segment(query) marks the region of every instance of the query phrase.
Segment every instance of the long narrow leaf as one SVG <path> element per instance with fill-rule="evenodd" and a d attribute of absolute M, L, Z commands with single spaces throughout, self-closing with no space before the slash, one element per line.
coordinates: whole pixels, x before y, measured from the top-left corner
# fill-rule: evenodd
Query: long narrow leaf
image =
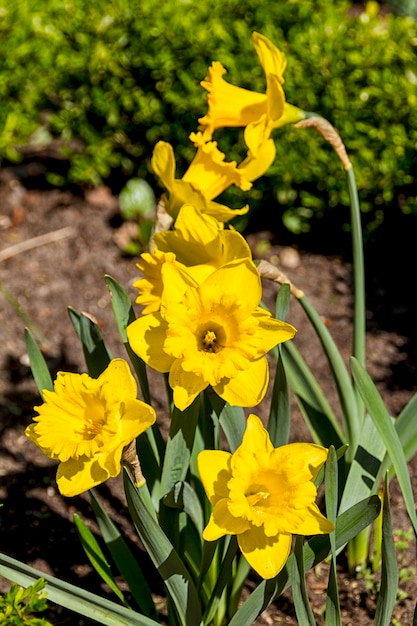
<path fill-rule="evenodd" d="M 105 275 L 105 282 L 109 290 L 111 298 L 112 309 L 119 332 L 122 341 L 137 375 L 141 389 L 144 401 L 150 405 L 151 400 L 145 363 L 132 350 L 128 342 L 126 330 L 127 326 L 136 319 L 135 313 L 128 295 L 124 289 L 115 279 L 108 275 Z"/>
<path fill-rule="evenodd" d="M 74 585 L 68 583 L 35 569 L 5 555 L 0 553 L 0 575 L 24 587 L 28 587 L 42 577 L 48 583 L 45 589 L 48 599 L 52 602 L 106 626 L 155 626 L 159 623 L 117 604 Z"/>
<path fill-rule="evenodd" d="M 388 487 L 388 479 L 386 476 L 382 513 L 382 552 L 381 575 L 381 582 L 377 602 L 374 622 L 374 626 L 390 626 L 393 609 L 396 603 L 398 586 L 398 567 L 392 529 L 390 513 Z"/>
<path fill-rule="evenodd" d="M 351 361 L 352 372 L 359 391 L 368 410 L 383 441 L 390 456 L 403 496 L 406 508 L 415 533 L 417 534 L 417 518 L 414 506 L 414 498 L 406 461 L 399 437 L 384 403 L 377 389 L 365 369 L 352 356 Z"/>
<path fill-rule="evenodd" d="M 282 356 L 286 374 L 290 385 L 293 390 L 305 419 L 315 441 L 326 447 L 333 445 L 337 448 L 341 447 L 346 441 L 335 416 L 325 396 L 312 373 L 291 340 L 280 346 L 280 351 Z"/>
<path fill-rule="evenodd" d="M 281 356 L 281 350 L 279 350 L 275 376 L 273 385 L 267 429 L 270 435 L 271 440 L 274 447 L 287 444 L 289 439 L 291 418 L 290 393 L 282 357 Z"/>
<path fill-rule="evenodd" d="M 403 449 L 405 457 L 407 461 L 411 459 L 417 451 L 417 392 L 414 395 L 402 410 L 395 422 L 395 427 Z"/>
<path fill-rule="evenodd" d="M 353 388 L 352 381 L 340 351 L 336 345 L 333 338 L 327 328 L 322 319 L 305 295 L 298 299 L 315 331 L 324 351 L 334 378 L 339 398 L 341 409 L 345 433 L 350 446 L 347 455 L 353 455 L 359 442 L 360 432 L 363 419 L 363 415 L 358 411 L 357 400 Z"/>
<path fill-rule="evenodd" d="M 53 383 L 47 364 L 29 329 L 25 327 L 25 334 L 26 346 L 30 362 L 32 373 L 36 384 L 41 395 L 44 389 L 51 391 L 53 391 Z"/>
<path fill-rule="evenodd" d="M 177 482 L 185 480 L 189 467 L 194 438 L 198 420 L 199 410 L 199 398 L 196 398 L 192 404 L 182 412 L 175 407 L 173 408 L 170 429 L 166 446 L 166 451 L 162 470 L 160 492 L 160 497 L 165 496 Z"/>
<path fill-rule="evenodd" d="M 136 529 L 147 552 L 159 573 L 176 608 L 182 626 L 188 626 L 188 624 L 199 624 L 201 617 L 201 606 L 196 590 L 189 573 L 185 567 L 183 562 L 160 527 L 155 517 L 154 512 L 150 509 L 149 500 L 143 493 L 147 485 L 137 488 L 125 470 L 124 472 L 124 484 L 129 510 Z"/>
<path fill-rule="evenodd" d="M 116 526 L 101 505 L 93 489 L 90 491 L 92 507 L 96 516 L 103 539 L 117 568 L 129 587 L 131 593 L 143 613 L 151 618 L 156 619 L 157 615 L 149 586 L 140 566 L 129 549 L 125 541 Z"/>
<path fill-rule="evenodd" d="M 129 606 L 122 592 L 117 585 L 112 573 L 109 565 L 98 543 L 93 534 L 80 517 L 75 514 L 74 517 L 74 523 L 82 546 L 91 564 L 103 580 L 117 596 L 125 606 Z"/>
<path fill-rule="evenodd" d="M 246 419 L 244 411 L 241 407 L 235 406 L 231 406 L 223 401 L 214 391 L 210 390 L 207 395 L 209 399 L 213 409 L 218 417 L 220 426 L 225 434 L 227 440 L 231 451 L 234 452 L 239 445 L 241 444 L 246 425 Z"/>
<path fill-rule="evenodd" d="M 316 621 L 309 602 L 305 576 L 303 552 L 303 544 L 304 538 L 299 535 L 296 539 L 294 549 L 294 561 L 295 567 L 292 569 L 294 574 L 292 588 L 294 603 L 297 619 L 299 626 L 317 626 Z"/>
<path fill-rule="evenodd" d="M 101 374 L 108 365 L 112 357 L 105 345 L 98 326 L 88 317 L 84 314 L 77 311 L 73 308 L 69 306 L 68 310 L 69 316 L 75 330 L 81 341 L 88 372 L 91 377 L 96 378 Z"/>
<path fill-rule="evenodd" d="M 326 598 L 326 624 L 333 626 L 341 626 L 341 619 L 340 604 L 336 572 L 336 545 L 335 532 L 331 532 L 329 536 L 331 552 L 331 557 L 328 588 Z M 333 445 L 329 450 L 326 466 L 325 494 L 326 502 L 326 515 L 335 525 L 336 523 L 338 500 L 338 474 L 337 455 Z"/>

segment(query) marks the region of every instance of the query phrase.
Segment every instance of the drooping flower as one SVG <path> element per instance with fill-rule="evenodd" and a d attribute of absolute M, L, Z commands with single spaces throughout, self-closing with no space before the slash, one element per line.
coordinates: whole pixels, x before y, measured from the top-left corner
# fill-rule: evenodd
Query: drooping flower
<path fill-rule="evenodd" d="M 210 68 L 207 77 L 201 84 L 208 92 L 208 113 L 198 120 L 206 142 L 211 139 L 216 129 L 227 127 L 244 127 L 245 141 L 248 147 L 248 156 L 239 168 L 247 179 L 252 181 L 262 175 L 272 163 L 275 157 L 275 146 L 271 137 L 272 131 L 284 125 L 296 122 L 305 118 L 305 112 L 286 102 L 283 88 L 286 57 L 267 37 L 255 32 L 252 36 L 253 44 L 264 71 L 266 80 L 266 93 L 260 93 L 229 84 L 223 77 L 226 71 L 220 62 L 214 62 Z"/>
<path fill-rule="evenodd" d="M 200 392 L 210 385 L 218 395 L 231 405 L 253 406 L 259 403 L 265 395 L 269 378 L 268 362 L 265 355 L 274 346 L 293 337 L 296 331 L 292 325 L 275 319 L 259 305 L 262 293 L 260 277 L 251 259 L 239 259 L 228 263 L 214 271 L 200 284 L 185 270 L 175 264 L 164 264 L 162 271 L 163 288 L 160 312 L 143 316 L 129 325 L 127 331 L 129 342 L 133 350 L 150 366 L 160 372 L 169 372 L 169 383 L 173 391 L 174 403 L 181 411 L 188 407 Z"/>
<path fill-rule="evenodd" d="M 122 449 L 154 423 L 156 418 L 154 409 L 137 398 L 137 386 L 127 363 L 122 359 L 113 359 L 103 373 L 96 380 L 85 374 L 59 372 L 54 384 L 54 391 L 43 390 L 44 404 L 34 408 L 38 414 L 31 425 L 26 428 L 25 433 L 47 456 L 60 462 L 57 471 L 57 484 L 60 491 L 64 496 L 75 496 L 119 474 L 121 470 Z"/>
<path fill-rule="evenodd" d="M 168 192 L 165 198 L 167 212 L 175 218 L 181 206 L 185 204 L 191 204 L 202 212 L 214 217 L 219 221 L 224 222 L 248 212 L 248 206 L 234 210 L 213 200 L 232 184 L 237 186 L 246 191 L 251 188 L 251 184 L 245 177 L 244 173 L 239 171 L 235 162 L 225 162 L 225 156 L 218 148 L 216 142 L 211 141 L 205 142 L 201 133 L 192 133 L 190 137 L 197 148 L 196 155 L 181 180 L 176 178 L 176 165 L 174 153 L 172 147 L 169 143 L 161 141 L 156 144 L 152 157 L 152 168 Z"/>
<path fill-rule="evenodd" d="M 134 283 L 139 292 L 136 302 L 145 306 L 143 314 L 159 311 L 163 286 L 161 274 L 162 265 L 166 262 L 176 262 L 186 267 L 189 274 L 199 283 L 203 282 L 214 270 L 233 260 L 243 258 L 251 258 L 250 248 L 243 236 L 233 229 L 225 229 L 223 224 L 207 214 L 203 214 L 191 205 L 184 205 L 180 210 L 175 223 L 174 229 L 157 233 L 153 238 L 154 248 L 153 254 L 143 252 L 137 266 L 145 276 Z"/>
<path fill-rule="evenodd" d="M 333 523 L 321 514 L 315 502 L 317 491 L 314 480 L 327 457 L 327 449 L 315 444 L 303 443 L 294 443 L 274 448 L 267 432 L 259 418 L 252 414 L 248 418 L 242 443 L 233 454 L 219 450 L 203 450 L 198 457 L 198 467 L 204 488 L 213 508 L 209 522 L 203 532 L 203 538 L 208 541 L 214 541 L 227 534 L 236 535 L 240 549 L 250 565 L 261 576 L 266 579 L 276 576 L 285 564 L 290 552 L 293 534 L 309 535 L 330 533 L 334 530 Z"/>

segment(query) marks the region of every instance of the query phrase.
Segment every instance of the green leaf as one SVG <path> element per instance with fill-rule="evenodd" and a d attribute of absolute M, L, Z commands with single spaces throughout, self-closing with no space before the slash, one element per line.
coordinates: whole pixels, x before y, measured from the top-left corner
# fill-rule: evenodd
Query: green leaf
<path fill-rule="evenodd" d="M 173 410 L 162 470 L 160 492 L 160 497 L 165 496 L 177 482 L 184 480 L 188 472 L 195 434 L 199 413 L 199 397 L 197 397 L 191 405 L 182 412 L 174 406 Z"/>
<path fill-rule="evenodd" d="M 395 427 L 403 449 L 405 457 L 407 461 L 411 459 L 417 451 L 417 392 L 402 410 L 401 412 L 395 421 Z"/>
<path fill-rule="evenodd" d="M 9 580 L 13 581 L 24 587 L 31 585 L 41 577 L 49 583 L 45 590 L 49 600 L 59 605 L 106 626 L 159 626 L 159 623 L 99 596 L 30 567 L 19 561 L 0 553 L 0 574 Z"/>
<path fill-rule="evenodd" d="M 285 283 L 280 286 L 277 296 L 275 306 L 275 316 L 277 320 L 285 321 L 286 319 L 291 299 L 291 291 L 289 283 Z"/>
<path fill-rule="evenodd" d="M 105 345 L 98 327 L 89 317 L 84 314 L 77 311 L 69 306 L 68 311 L 72 323 L 77 334 L 81 340 L 85 359 L 88 372 L 91 377 L 96 378 L 105 370 L 112 358 Z"/>
<path fill-rule="evenodd" d="M 390 514 L 388 479 L 386 476 L 382 512 L 382 552 L 381 575 L 381 582 L 378 596 L 374 622 L 374 626 L 390 626 L 392 614 L 397 599 L 398 581 L 398 567 Z"/>
<path fill-rule="evenodd" d="M 236 406 L 231 406 L 219 397 L 214 391 L 210 389 L 207 395 L 210 401 L 211 406 L 218 417 L 220 425 L 225 435 L 230 448 L 231 452 L 235 451 L 242 441 L 246 426 L 246 418 L 243 408 Z"/>
<path fill-rule="evenodd" d="M 261 582 L 239 609 L 231 620 L 228 626 L 251 626 L 258 616 L 268 607 L 270 603 L 290 586 L 294 579 L 294 555 L 290 555 L 283 569 L 275 578 Z M 350 509 L 338 516 L 336 523 L 336 550 L 350 541 L 353 537 L 376 519 L 381 507 L 380 499 L 375 495 L 355 505 Z M 328 556 L 330 549 L 330 541 L 327 535 L 319 535 L 312 538 L 304 544 L 304 566 L 305 572 Z"/>
<path fill-rule="evenodd" d="M 336 548 L 335 531 L 329 534 L 331 554 L 331 559 L 328 585 L 326 599 L 326 608 L 325 612 L 326 618 L 326 623 L 333 626 L 341 626 L 340 602 L 337 582 L 336 569 Z M 337 509 L 338 503 L 338 476 L 337 453 L 332 445 L 329 449 L 325 472 L 325 485 L 326 515 L 336 526 Z"/>
<path fill-rule="evenodd" d="M 158 524 L 149 496 L 146 496 L 146 485 L 137 488 L 125 470 L 124 472 L 124 486 L 129 509 L 134 525 L 147 552 L 159 573 L 176 608 L 180 621 L 183 626 L 190 624 L 199 624 L 201 617 L 201 605 L 195 587 L 188 572 L 179 556 Z"/>
<path fill-rule="evenodd" d="M 380 395 L 370 377 L 364 368 L 352 356 L 351 361 L 352 372 L 359 391 L 368 410 L 373 420 L 381 438 L 385 445 L 393 465 L 403 496 L 406 508 L 415 533 L 417 534 L 417 518 L 414 507 L 414 498 L 410 478 L 404 453 L 398 435 L 391 418 Z"/>
<path fill-rule="evenodd" d="M 118 587 L 116 582 L 113 576 L 109 565 L 98 543 L 93 534 L 80 517 L 76 514 L 73 515 L 74 523 L 83 548 L 91 564 L 104 581 L 122 602 L 125 606 L 129 606 L 122 592 Z"/>
<path fill-rule="evenodd" d="M 289 439 L 291 419 L 291 413 L 290 394 L 283 362 L 281 355 L 281 351 L 279 348 L 276 370 L 272 392 L 268 422 L 267 427 L 273 446 L 276 447 L 287 444 Z"/>
<path fill-rule="evenodd" d="M 375 493 L 379 485 L 380 468 L 386 452 L 386 448 L 371 417 L 367 413 L 360 436 L 360 444 L 357 448 L 354 458 L 351 464 L 344 488 L 340 504 L 339 511 L 341 513 L 348 509 L 357 502 L 362 500 L 371 493 Z"/>
<path fill-rule="evenodd" d="M 303 547 L 304 537 L 300 536 L 297 536 L 295 541 L 294 552 L 294 562 L 293 575 L 292 590 L 294 602 L 294 606 L 299 626 L 317 626 L 308 597 L 305 576 L 303 552 Z"/>
<path fill-rule="evenodd" d="M 34 379 L 40 394 L 42 395 L 43 390 L 53 391 L 54 388 L 53 383 L 47 364 L 29 329 L 25 327 L 25 337 L 27 350 Z"/>
<path fill-rule="evenodd" d="M 187 483 L 183 481 L 179 481 L 173 485 L 171 491 L 162 500 L 167 507 L 176 508 L 185 512 L 193 522 L 199 534 L 202 534 L 204 526 L 204 518 L 201 504 L 194 489 Z"/>
<path fill-rule="evenodd" d="M 335 416 L 329 404 L 316 379 L 293 343 L 289 341 L 281 345 L 280 349 L 287 377 L 314 440 L 325 447 L 334 446 L 339 449 L 346 441 Z"/>
<path fill-rule="evenodd" d="M 110 292 L 112 308 L 115 319 L 121 338 L 133 367 L 138 377 L 139 383 L 141 388 L 143 399 L 146 403 L 151 404 L 151 400 L 145 362 L 137 356 L 130 347 L 127 336 L 126 329 L 129 324 L 133 322 L 136 318 L 131 302 L 127 293 L 124 289 L 115 279 L 108 275 L 105 275 L 105 282 Z"/>
<path fill-rule="evenodd" d="M 353 455 L 359 442 L 360 433 L 362 425 L 363 416 L 359 411 L 355 394 L 353 388 L 352 381 L 340 351 L 336 345 L 333 338 L 324 323 L 322 319 L 305 295 L 298 299 L 316 333 L 328 361 L 336 386 L 339 398 L 346 437 L 350 447 L 347 452 L 347 456 Z M 339 447 L 340 443 L 332 442 L 335 447 Z"/>
<path fill-rule="evenodd" d="M 141 568 L 126 543 L 116 526 L 101 505 L 92 488 L 90 491 L 92 507 L 96 516 L 103 538 L 115 564 L 121 574 L 129 587 L 131 594 L 144 614 L 151 618 L 156 619 L 157 615 L 150 589 Z"/>

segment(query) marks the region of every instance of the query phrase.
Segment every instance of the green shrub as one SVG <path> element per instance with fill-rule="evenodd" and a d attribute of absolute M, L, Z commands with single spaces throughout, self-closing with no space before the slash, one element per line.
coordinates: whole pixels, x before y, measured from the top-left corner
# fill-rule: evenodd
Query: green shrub
<path fill-rule="evenodd" d="M 4 0 L 0 8 L 0 141 L 0 158 L 17 159 L 16 145 L 26 143 L 31 135 L 61 138 L 70 157 L 69 180 L 96 185 L 105 180 L 118 191 L 131 175 L 146 178 L 158 193 L 157 184 L 150 171 L 150 157 L 154 145 L 160 138 L 173 143 L 180 175 L 195 152 L 187 138 L 206 109 L 206 93 L 199 85 L 213 59 L 221 61 L 227 69 L 229 81 L 263 92 L 265 80 L 249 38 L 254 30 L 260 31 L 285 51 L 288 59 L 285 87 L 288 101 L 304 109 L 322 114 L 339 130 L 354 164 L 364 213 L 365 232 L 369 234 L 383 221 L 386 211 L 417 214 L 414 185 L 416 161 L 417 123 L 416 21 L 401 15 L 380 16 L 377 3 L 369 3 L 365 13 L 351 12 L 349 1 L 289 0 L 280 3 L 263 0 L 213 0 L 209 3 L 178 0 L 164 3 L 148 0 L 85 3 L 80 0 L 46 0 L 42 3 L 31 0 Z M 340 206 L 348 206 L 344 176 L 336 156 L 312 130 L 284 128 L 276 132 L 277 158 L 269 173 L 249 194 L 249 203 L 261 218 L 279 225 L 282 216 L 289 229 L 303 233 L 329 212 L 341 229 L 350 220 Z M 230 158 L 242 156 L 242 141 L 235 132 L 219 132 L 219 142 Z M 247 201 L 236 189 L 228 193 L 227 201 L 237 206 Z M 71 140 L 81 142 L 82 151 L 71 150 Z"/>

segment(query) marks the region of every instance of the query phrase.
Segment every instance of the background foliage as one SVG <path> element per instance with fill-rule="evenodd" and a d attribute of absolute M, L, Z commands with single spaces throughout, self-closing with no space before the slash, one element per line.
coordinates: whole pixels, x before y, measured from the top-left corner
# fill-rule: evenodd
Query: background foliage
<path fill-rule="evenodd" d="M 98 0 L 94 4 L 75 0 L 19 0 L 0 0 L 0 158 L 5 162 L 22 158 L 15 146 L 60 139 L 66 156 L 70 156 L 68 172 L 48 172 L 51 184 L 68 182 L 97 185 L 104 181 L 118 192 L 130 176 L 142 176 L 159 192 L 150 170 L 150 157 L 155 142 L 161 139 L 171 142 L 177 155 L 179 176 L 195 153 L 187 137 L 206 108 L 206 93 L 199 85 L 212 61 L 219 60 L 227 67 L 229 81 L 260 91 L 265 89 L 265 78 L 249 38 L 254 30 L 262 32 L 284 50 L 288 59 L 285 87 L 288 101 L 304 109 L 320 113 L 340 131 L 356 170 L 366 237 L 373 233 L 384 220 L 417 214 L 415 184 L 417 129 L 417 79 L 416 64 L 417 24 L 410 16 L 382 13 L 377 2 L 368 3 L 365 10 L 344 0 L 287 0 L 281 3 L 264 0 L 214 0 L 208 4 L 194 0 L 157 3 L 153 0 Z M 277 156 L 275 164 L 244 200 L 236 189 L 224 200 L 237 207 L 248 200 L 258 222 L 266 228 L 279 225 L 280 216 L 291 231 L 301 233 L 318 227 L 325 213 L 329 229 L 348 230 L 348 211 L 338 210 L 348 203 L 344 177 L 337 158 L 314 131 L 285 128 L 276 132 Z M 237 133 L 225 132 L 217 138 L 230 157 L 242 158 L 242 139 Z"/>

